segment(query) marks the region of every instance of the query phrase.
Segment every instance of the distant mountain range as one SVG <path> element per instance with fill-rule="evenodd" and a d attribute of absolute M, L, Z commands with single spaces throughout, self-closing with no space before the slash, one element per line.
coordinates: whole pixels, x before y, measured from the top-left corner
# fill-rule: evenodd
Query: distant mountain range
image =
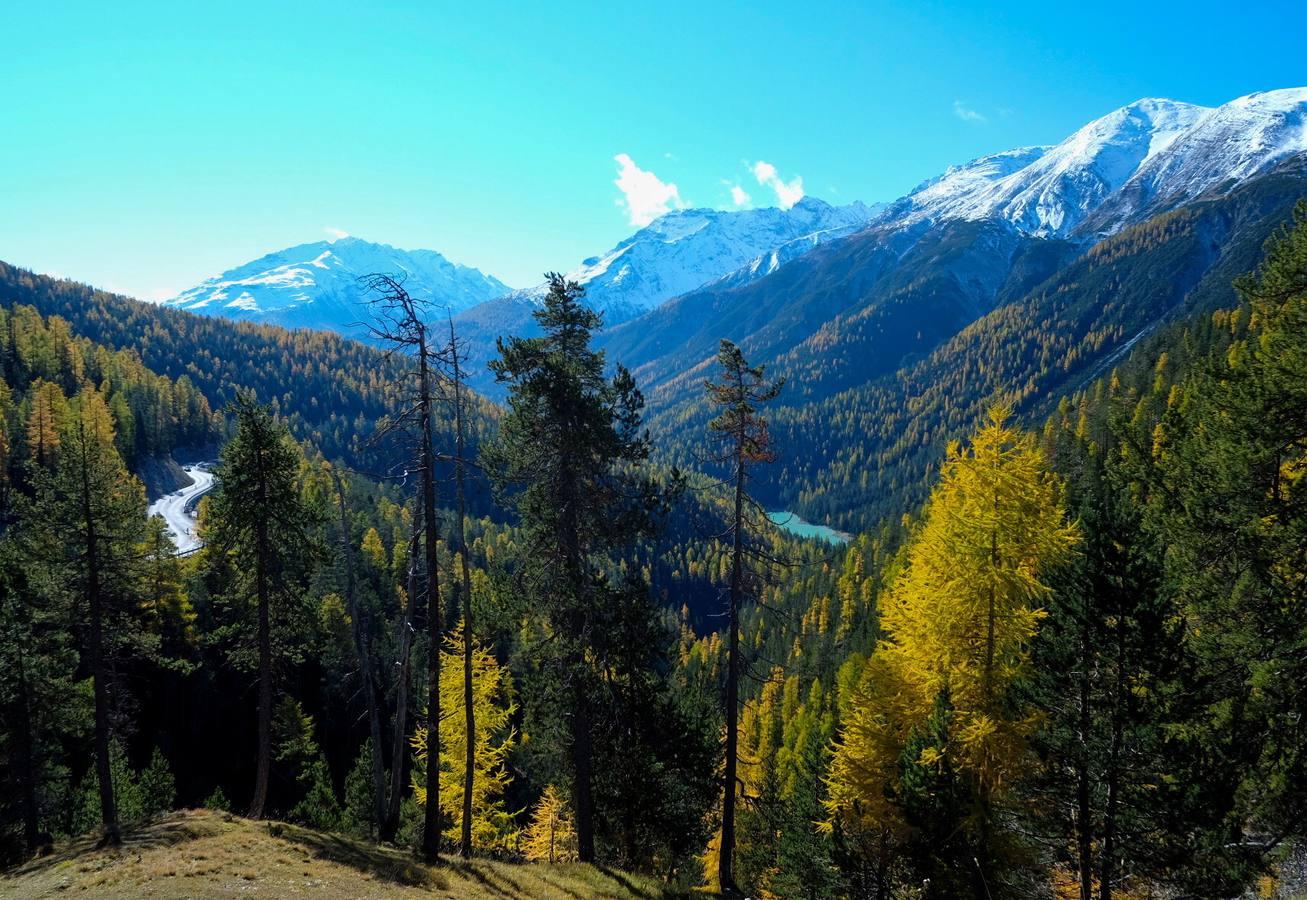
<path fill-rule="evenodd" d="M 366 303 L 358 278 L 371 273 L 389 273 L 403 276 L 408 290 L 416 295 L 427 296 L 457 312 L 508 292 L 508 285 L 474 268 L 455 264 L 433 250 L 404 250 L 351 237 L 300 245 L 265 256 L 218 275 L 165 302 L 168 306 L 208 315 L 216 315 L 280 325 L 337 331 L 359 337 L 363 330 L 355 325 L 367 318 Z"/>
<path fill-rule="evenodd" d="M 1167 321 L 1232 301 L 1229 278 L 1255 263 L 1257 248 L 1307 190 L 1307 87 L 1253 94 L 1212 109 L 1160 98 L 1140 100 L 1089 123 L 1056 145 L 1005 150 L 953 167 L 890 204 L 835 206 L 808 197 L 790 209 L 672 212 L 568 273 L 588 288 L 587 301 L 606 315 L 600 345 L 634 371 L 650 402 L 651 426 L 671 461 L 693 466 L 706 417 L 701 387 L 723 336 L 741 344 L 750 358 L 791 379 L 773 414 L 777 434 L 805 447 L 804 456 L 755 486 L 766 501 L 818 523 L 853 529 L 867 526 L 921 489 L 947 438 L 972 426 L 979 400 L 1002 395 L 1026 410 L 1084 382 Z M 476 387 L 493 398 L 502 394 L 484 366 L 499 335 L 533 333 L 541 288 L 513 291 L 478 271 L 454 266 L 430 251 L 403 252 L 354 240 L 306 245 L 250 263 L 173 300 L 184 309 L 343 331 L 365 315 L 354 277 L 365 270 L 409 272 L 410 286 L 451 306 L 472 357 L 468 370 Z"/>

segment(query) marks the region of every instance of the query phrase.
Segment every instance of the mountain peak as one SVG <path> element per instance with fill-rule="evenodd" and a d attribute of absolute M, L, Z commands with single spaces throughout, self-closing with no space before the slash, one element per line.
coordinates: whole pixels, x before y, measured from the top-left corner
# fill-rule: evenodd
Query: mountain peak
<path fill-rule="evenodd" d="M 167 301 L 163 304 L 205 314 L 217 314 L 294 327 L 312 327 L 343 331 L 366 316 L 363 308 L 368 300 L 359 283 L 360 276 L 379 272 L 403 274 L 409 290 L 458 311 L 509 291 L 506 284 L 473 268 L 454 263 L 432 250 L 406 250 L 349 236 L 297 245 L 264 256 L 215 276 Z"/>
<path fill-rule="evenodd" d="M 1043 148 L 1021 148 L 981 157 L 922 183 L 879 219 L 881 225 L 905 225 L 920 221 L 993 218 L 1005 220 L 1024 233 L 1052 237 L 1068 237 L 1090 219 L 1097 234 L 1115 231 L 1141 211 L 1154 208 L 1165 199 L 1190 199 L 1223 183 L 1233 183 L 1264 170 L 1287 155 L 1307 151 L 1304 111 L 1307 107 L 1307 89 L 1294 88 L 1247 95 L 1215 109 L 1164 98 L 1144 97 L 1091 121 L 1057 144 Z"/>
<path fill-rule="evenodd" d="M 566 276 L 587 287 L 587 303 L 608 314 L 607 324 L 614 324 L 736 272 L 743 278 L 760 277 L 801 250 L 863 228 L 876 212 L 860 202 L 838 207 L 816 197 L 805 197 L 788 210 L 776 207 L 736 210 L 693 208 L 670 211 L 626 238 L 604 254 L 588 258 Z M 543 285 L 513 293 L 519 299 L 536 301 L 545 293 Z"/>

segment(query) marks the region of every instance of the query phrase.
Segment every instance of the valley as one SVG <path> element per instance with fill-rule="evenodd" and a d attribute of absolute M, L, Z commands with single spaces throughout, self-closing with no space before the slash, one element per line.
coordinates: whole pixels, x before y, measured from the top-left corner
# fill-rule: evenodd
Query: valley
<path fill-rule="evenodd" d="M 631 7 L 573 16 L 524 8 L 472 26 L 480 8 L 429 11 L 380 3 L 364 17 L 258 9 L 220 39 L 182 10 L 127 35 L 132 9 L 15 31 L 16 129 L 0 147 L 0 324 L 0 895 L 748 898 L 767 900 L 1095 900 L 1301 897 L 1307 885 L 1307 92 L 1264 46 L 1284 47 L 1293 17 L 1249 37 L 1244 16 L 1226 17 L 1229 44 L 1156 21 L 1156 9 L 1062 20 L 1056 10 L 767 9 L 744 16 Z M 74 54 L 94 29 L 118 41 Z"/>

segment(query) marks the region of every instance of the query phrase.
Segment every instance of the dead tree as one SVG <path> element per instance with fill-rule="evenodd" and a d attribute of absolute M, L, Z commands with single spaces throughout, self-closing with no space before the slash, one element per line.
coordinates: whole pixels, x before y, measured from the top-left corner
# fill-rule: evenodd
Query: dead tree
<path fill-rule="evenodd" d="M 429 863 L 438 861 L 440 838 L 439 778 L 440 664 L 442 634 L 438 555 L 438 532 L 436 510 L 436 457 L 433 434 L 438 374 L 438 348 L 431 344 L 428 322 L 429 302 L 409 295 L 401 278 L 376 273 L 363 278 L 364 287 L 375 295 L 371 303 L 374 319 L 368 328 L 374 340 L 386 348 L 387 356 L 407 358 L 410 362 L 396 384 L 400 407 L 387 428 L 416 430 L 415 463 L 419 478 L 424 543 L 424 580 L 429 644 L 427 678 L 428 700 L 427 725 L 426 802 L 422 854 Z"/>

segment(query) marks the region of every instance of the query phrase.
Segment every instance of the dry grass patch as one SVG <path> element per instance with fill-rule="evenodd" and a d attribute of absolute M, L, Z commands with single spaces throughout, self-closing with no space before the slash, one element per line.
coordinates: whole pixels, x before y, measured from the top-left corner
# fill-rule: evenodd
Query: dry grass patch
<path fill-rule="evenodd" d="M 284 823 L 257 822 L 210 811 L 182 811 L 127 833 L 120 848 L 96 848 L 94 835 L 64 843 L 51 854 L 0 875 L 0 897 L 21 898 L 82 895 L 109 898 L 175 897 L 212 898 L 239 896 L 353 898 L 365 897 L 528 898 L 555 900 L 606 898 L 613 900 L 659 900 L 673 896 L 651 881 L 614 870 L 582 865 L 519 865 L 486 860 L 447 860 L 446 865 L 433 868 L 418 863 L 410 854 Z"/>

